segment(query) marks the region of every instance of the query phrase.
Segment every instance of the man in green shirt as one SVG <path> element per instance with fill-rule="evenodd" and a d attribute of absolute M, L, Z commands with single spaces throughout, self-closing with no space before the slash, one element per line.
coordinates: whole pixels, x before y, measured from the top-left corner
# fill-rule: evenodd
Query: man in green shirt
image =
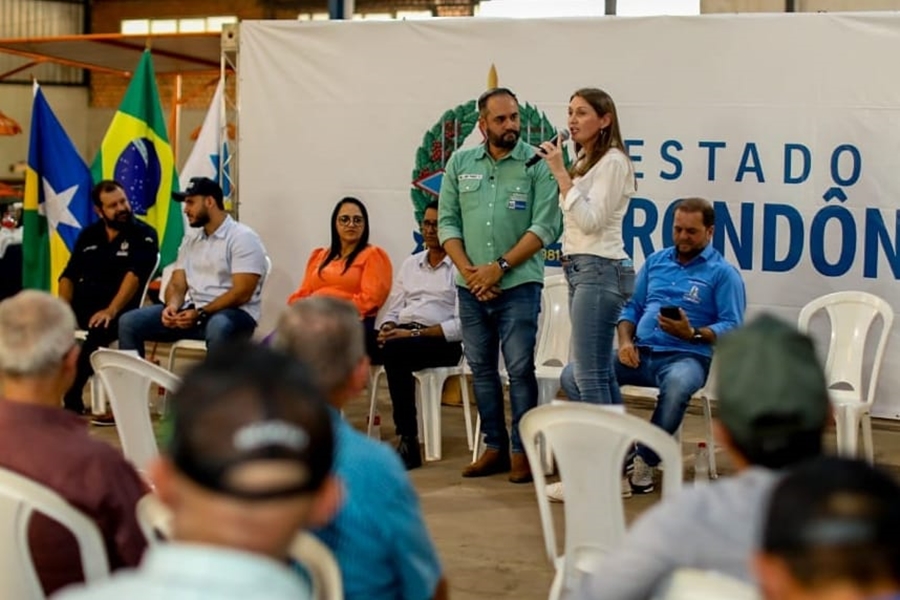
<path fill-rule="evenodd" d="M 479 127 L 487 142 L 476 148 L 456 151 L 446 165 L 439 198 L 439 239 L 460 273 L 457 281 L 463 342 L 467 361 L 473 373 L 473 384 L 487 449 L 482 457 L 463 471 L 463 477 L 480 477 L 510 471 L 509 480 L 518 484 L 531 481 L 531 474 L 517 430 L 520 417 L 537 403 L 537 384 L 534 372 L 534 354 L 543 275 L 542 247 L 557 240 L 562 227 L 557 185 L 543 160 L 528 168 L 526 162 L 536 151 L 520 140 L 519 106 L 515 95 L 506 88 L 493 88 L 478 98 Z M 498 349 L 501 344 L 509 379 L 512 417 L 511 432 L 506 431 L 502 389 L 498 369 Z"/>

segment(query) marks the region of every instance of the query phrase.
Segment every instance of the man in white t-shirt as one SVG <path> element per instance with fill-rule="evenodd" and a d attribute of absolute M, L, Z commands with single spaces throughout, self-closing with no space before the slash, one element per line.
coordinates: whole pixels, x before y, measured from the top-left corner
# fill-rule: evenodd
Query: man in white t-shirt
<path fill-rule="evenodd" d="M 123 314 L 119 326 L 119 348 L 125 350 L 136 350 L 143 356 L 145 341 L 171 342 L 181 339 L 203 339 L 209 349 L 229 339 L 252 336 L 260 317 L 262 281 L 266 273 L 266 251 L 258 235 L 246 225 L 236 222 L 224 209 L 223 193 L 219 185 L 211 179 L 196 176 L 185 192 L 173 193 L 173 198 L 184 203 L 184 212 L 193 231 L 187 234 L 182 242 L 171 278 L 165 292 L 164 304 L 139 309 Z"/>

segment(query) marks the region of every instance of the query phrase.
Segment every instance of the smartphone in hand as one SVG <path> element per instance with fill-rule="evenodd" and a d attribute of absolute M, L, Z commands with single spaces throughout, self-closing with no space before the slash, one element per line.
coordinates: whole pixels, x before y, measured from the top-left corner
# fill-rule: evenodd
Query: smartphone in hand
<path fill-rule="evenodd" d="M 680 310 L 678 306 L 663 306 L 660 310 L 660 314 L 664 317 L 674 320 L 681 320 L 681 315 Z"/>

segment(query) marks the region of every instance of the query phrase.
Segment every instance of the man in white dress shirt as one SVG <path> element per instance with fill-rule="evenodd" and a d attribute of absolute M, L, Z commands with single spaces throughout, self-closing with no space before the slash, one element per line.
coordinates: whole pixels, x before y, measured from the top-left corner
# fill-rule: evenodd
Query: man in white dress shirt
<path fill-rule="evenodd" d="M 222 189 L 214 180 L 196 176 L 184 192 L 173 193 L 174 200 L 184 203 L 184 212 L 194 231 L 185 235 L 178 253 L 178 259 L 165 293 L 164 306 L 157 305 L 126 312 L 119 322 L 119 347 L 123 350 L 136 350 L 143 357 L 145 341 L 171 342 L 182 339 L 205 340 L 208 351 L 225 341 L 252 336 L 260 317 L 262 280 L 266 272 L 266 251 L 258 235 L 249 227 L 236 221 L 225 211 Z"/>
<path fill-rule="evenodd" d="M 440 244 L 437 233 L 438 217 L 438 205 L 436 201 L 426 207 L 421 224 L 421 229 L 426 249 L 407 258 L 401 267 L 380 320 L 378 340 L 382 348 L 382 357 L 391 396 L 396 433 L 401 438 L 397 449 L 407 469 L 418 468 L 422 462 L 417 430 L 414 371 L 440 366 L 458 365 L 461 355 L 461 330 L 456 302 L 455 267 Z"/>

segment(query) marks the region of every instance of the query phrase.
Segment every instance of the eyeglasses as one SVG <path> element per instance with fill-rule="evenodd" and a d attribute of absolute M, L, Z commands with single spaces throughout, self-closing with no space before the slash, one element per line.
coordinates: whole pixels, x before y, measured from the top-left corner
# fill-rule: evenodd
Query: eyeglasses
<path fill-rule="evenodd" d="M 350 225 L 351 223 L 354 225 L 362 225 L 364 222 L 364 218 L 358 215 L 354 216 L 342 215 L 337 218 L 338 223 L 344 226 Z"/>
<path fill-rule="evenodd" d="M 424 231 L 424 229 L 437 229 L 438 227 L 438 222 L 436 221 L 425 220 L 421 222 L 421 227 Z"/>

